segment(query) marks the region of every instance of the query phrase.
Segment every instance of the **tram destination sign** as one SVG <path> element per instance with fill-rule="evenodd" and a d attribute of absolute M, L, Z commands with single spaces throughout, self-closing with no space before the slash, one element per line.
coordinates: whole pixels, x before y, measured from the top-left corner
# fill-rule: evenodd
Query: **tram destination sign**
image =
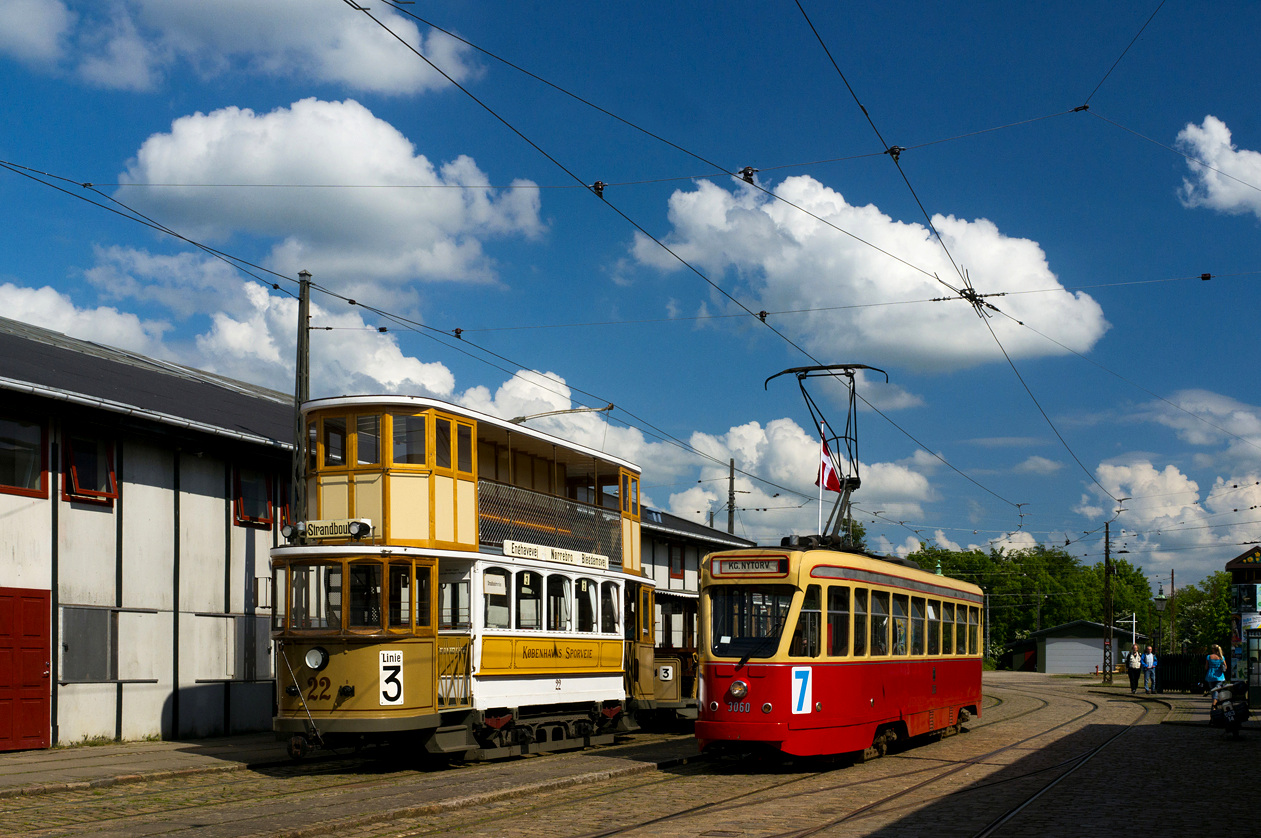
<path fill-rule="evenodd" d="M 786 559 L 777 556 L 773 557 L 719 558 L 714 561 L 713 570 L 713 576 L 781 576 L 787 573 Z"/>
<path fill-rule="evenodd" d="M 517 541 L 506 540 L 502 543 L 504 556 L 562 563 L 596 569 L 609 569 L 609 556 L 588 553 Z"/>

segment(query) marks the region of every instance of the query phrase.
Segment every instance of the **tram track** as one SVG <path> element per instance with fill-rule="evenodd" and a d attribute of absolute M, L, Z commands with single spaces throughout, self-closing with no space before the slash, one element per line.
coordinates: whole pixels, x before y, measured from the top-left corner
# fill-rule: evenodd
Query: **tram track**
<path fill-rule="evenodd" d="M 770 834 L 767 838 L 804 838 L 845 822 L 888 812 L 886 804 L 952 776 L 958 772 L 985 762 L 1000 754 L 1078 722 L 1098 711 L 1101 705 L 1090 699 L 1075 699 L 1089 703 L 1090 709 L 1045 730 L 971 758 L 952 762 L 945 770 L 939 770 L 939 765 L 812 789 L 801 796 L 812 796 L 904 779 L 922 773 L 937 771 L 934 775 L 923 780 L 814 827 Z M 702 814 L 722 807 L 726 812 L 746 806 L 762 805 L 776 798 L 751 800 L 747 798 L 780 789 L 773 785 L 732 797 L 703 804 L 663 816 L 612 829 L 583 834 L 575 838 L 609 838 Z M 1038 699 L 1040 706 L 988 723 L 995 724 L 1012 721 L 1047 708 L 1050 702 L 1037 696 L 1030 696 Z M 1056 766 L 1041 769 L 1009 780 L 1025 779 L 1056 767 L 1084 764 L 1082 757 L 1075 757 Z M 799 784 L 818 775 L 811 775 L 792 781 Z M 990 826 L 996 828 L 1007 821 L 1000 819 Z M 1113 740 L 1109 740 L 1090 753 L 1089 757 Z M 978 834 L 977 838 L 993 835 L 992 831 Z M 1126 731 L 1139 721 L 1141 717 L 1127 726 Z M 1058 777 L 1046 789 L 1059 782 Z M 746 802 L 731 805 L 742 799 Z M 892 759 L 898 759 L 901 755 L 893 755 Z M 975 728 L 985 726 L 978 723 Z"/>

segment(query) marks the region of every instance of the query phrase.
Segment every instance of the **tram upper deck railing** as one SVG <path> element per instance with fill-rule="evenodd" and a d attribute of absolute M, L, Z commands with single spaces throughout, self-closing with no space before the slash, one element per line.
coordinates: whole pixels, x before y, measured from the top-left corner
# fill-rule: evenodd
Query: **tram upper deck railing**
<path fill-rule="evenodd" d="M 609 557 L 611 568 L 622 569 L 622 517 L 619 511 L 603 508 L 492 481 L 480 480 L 478 484 L 478 514 L 481 545 L 502 547 L 503 541 L 524 541 L 579 552 L 600 554 Z"/>

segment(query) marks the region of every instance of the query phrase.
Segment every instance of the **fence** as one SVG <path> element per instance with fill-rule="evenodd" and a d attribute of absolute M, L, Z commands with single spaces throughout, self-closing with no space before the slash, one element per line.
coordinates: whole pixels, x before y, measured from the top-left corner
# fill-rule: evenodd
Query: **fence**
<path fill-rule="evenodd" d="M 1205 669 L 1205 657 L 1201 654 L 1159 654 L 1158 658 L 1157 675 L 1157 689 L 1162 692 L 1201 692 Z"/>

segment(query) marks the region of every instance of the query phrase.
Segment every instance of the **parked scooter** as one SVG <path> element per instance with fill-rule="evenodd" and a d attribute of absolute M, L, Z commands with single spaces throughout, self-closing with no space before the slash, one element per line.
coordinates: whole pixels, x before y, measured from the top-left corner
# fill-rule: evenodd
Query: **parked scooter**
<path fill-rule="evenodd" d="M 1224 728 L 1226 732 L 1238 737 L 1241 726 L 1250 716 L 1248 701 L 1248 685 L 1246 681 L 1222 682 L 1210 691 L 1212 702 L 1210 712 L 1210 726 Z"/>

